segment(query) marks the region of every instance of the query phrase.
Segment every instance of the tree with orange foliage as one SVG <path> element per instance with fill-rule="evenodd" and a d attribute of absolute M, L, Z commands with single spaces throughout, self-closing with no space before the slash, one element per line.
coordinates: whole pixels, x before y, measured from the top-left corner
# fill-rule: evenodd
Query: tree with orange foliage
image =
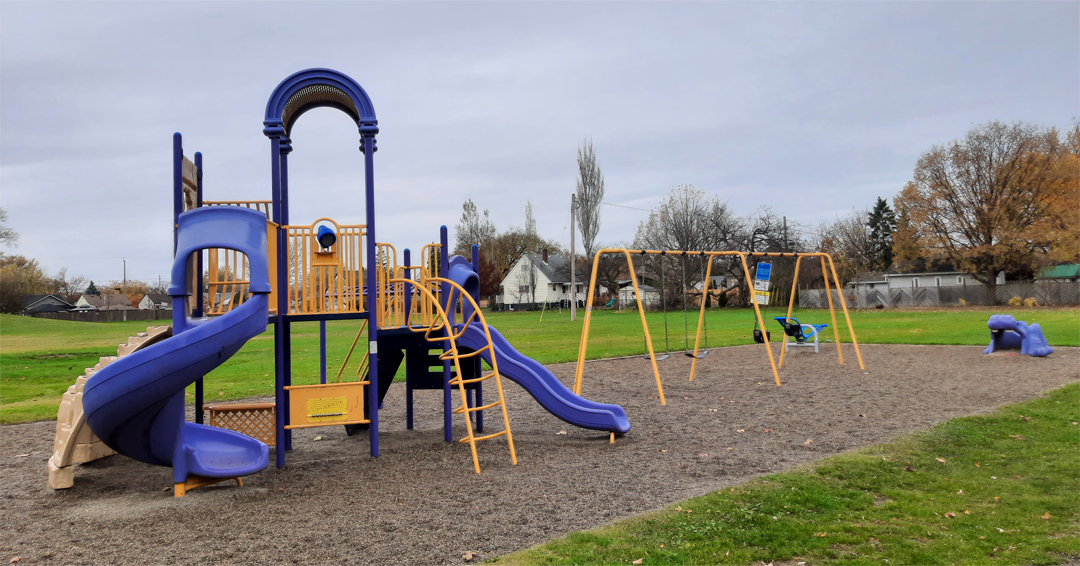
<path fill-rule="evenodd" d="M 1080 217 L 1077 209 L 1080 193 L 1080 125 L 1075 125 L 1063 140 L 1058 131 L 1019 122 L 1012 124 L 992 122 L 971 129 L 964 138 L 931 148 L 918 159 L 913 178 L 894 200 L 899 213 L 896 236 L 898 259 L 945 260 L 987 286 L 987 304 L 995 304 L 996 277 L 999 272 L 1031 272 L 1045 265 L 1076 260 L 1080 255 Z"/>

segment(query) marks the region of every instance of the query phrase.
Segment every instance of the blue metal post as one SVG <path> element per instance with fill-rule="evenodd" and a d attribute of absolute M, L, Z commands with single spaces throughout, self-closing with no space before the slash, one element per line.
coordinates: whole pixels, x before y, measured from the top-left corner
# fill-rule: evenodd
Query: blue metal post
<path fill-rule="evenodd" d="M 450 384 L 451 376 L 451 363 L 448 359 L 443 361 L 444 397 L 444 438 L 446 442 L 452 442 L 452 423 L 451 388 Z M 445 278 L 448 273 L 448 241 L 447 228 L 444 224 L 440 229 L 440 265 L 439 276 Z M 449 297 L 450 291 L 448 283 L 440 284 L 441 300 L 446 301 Z M 451 331 L 449 327 L 451 319 L 448 302 L 443 304 L 446 314 L 447 332 Z M 450 351 L 449 341 L 443 341 L 443 353 Z"/>
<path fill-rule="evenodd" d="M 203 253 L 201 250 L 196 256 L 196 287 L 194 294 L 196 298 L 192 317 L 200 317 L 204 316 L 203 294 L 202 290 L 204 285 L 203 276 Z M 204 378 L 200 377 L 195 384 L 195 422 L 202 425 L 204 421 L 204 413 L 202 408 L 204 403 Z M 201 207 L 203 199 L 203 164 L 201 152 L 196 152 L 194 156 L 197 175 L 196 196 L 196 208 Z"/>
<path fill-rule="evenodd" d="M 320 320 L 320 358 L 321 362 L 320 375 L 320 384 L 326 384 L 327 380 L 327 360 L 326 337 L 326 320 Z"/>
<path fill-rule="evenodd" d="M 406 420 L 407 430 L 412 430 L 414 427 L 413 384 L 410 378 L 411 372 L 406 359 Z M 411 327 L 411 321 L 409 320 L 412 304 L 412 295 L 413 289 L 403 286 L 399 286 L 404 295 L 405 325 Z M 403 262 L 404 266 L 403 275 L 405 279 L 411 280 L 411 254 L 410 249 L 406 248 L 403 253 Z"/>
<path fill-rule="evenodd" d="M 287 265 L 286 260 L 282 257 L 285 250 L 281 229 L 277 233 L 278 251 L 278 262 L 277 285 L 278 292 L 277 319 L 274 330 L 275 334 L 275 382 L 276 428 L 275 432 L 276 448 L 276 465 L 279 469 L 285 465 L 285 420 L 288 409 L 286 403 L 284 385 L 284 371 L 285 365 L 284 352 L 285 340 L 284 335 L 285 325 L 283 321 L 287 311 L 287 284 L 284 276 L 286 271 L 280 267 Z M 280 153 L 280 136 L 271 136 L 272 208 L 272 220 L 281 226 L 280 171 L 279 163 Z"/>
<path fill-rule="evenodd" d="M 279 145 L 279 159 L 278 164 L 279 170 L 280 196 L 279 201 L 281 210 L 280 215 L 282 226 L 289 225 L 288 181 L 288 156 L 292 150 L 290 139 L 286 136 L 281 138 Z M 291 323 L 286 319 L 283 324 L 283 367 L 284 371 L 283 384 L 286 388 L 292 384 Z M 283 389 L 283 395 L 285 411 L 284 422 L 286 426 L 291 424 L 291 416 L 287 408 L 291 406 L 290 392 Z M 285 450 L 293 450 L 292 442 L 293 438 L 292 430 L 284 430 L 285 440 L 284 446 Z M 279 239 L 279 252 L 285 251 L 287 257 L 287 243 L 282 235 Z M 279 291 L 279 297 L 287 296 L 287 292 Z M 286 265 L 287 258 L 277 264 L 280 266 Z M 287 270 L 279 270 L 283 275 Z M 278 231 L 283 235 L 285 231 Z M 279 310 L 279 315 L 283 312 Z"/>
<path fill-rule="evenodd" d="M 376 255 L 375 204 L 373 164 L 373 156 L 376 149 L 375 134 L 379 133 L 377 126 L 370 124 L 362 124 L 359 129 L 362 143 L 361 147 L 365 160 L 365 173 L 367 261 L 367 284 L 366 303 L 369 320 L 369 398 L 369 417 L 370 421 L 369 436 L 371 456 L 375 457 L 379 456 L 378 419 L 379 414 L 378 333 L 378 322 L 376 312 L 377 283 L 376 272 L 377 260 Z"/>
<path fill-rule="evenodd" d="M 480 272 L 479 261 L 479 249 L 478 245 L 474 244 L 471 249 L 472 253 L 472 267 L 479 277 Z M 482 386 L 483 382 L 475 382 L 475 406 L 483 406 L 482 397 Z M 483 432 L 483 411 L 476 411 L 476 426 L 477 432 Z M 483 372 L 483 363 L 481 359 L 477 358 L 476 364 L 477 374 L 473 377 L 479 378 Z M 479 294 L 475 298 L 479 307 Z"/>
<path fill-rule="evenodd" d="M 175 256 L 178 240 L 178 217 L 183 211 L 183 156 L 182 137 L 180 133 L 174 133 L 173 138 L 173 158 L 174 162 L 173 171 L 174 193 L 174 254 Z"/>

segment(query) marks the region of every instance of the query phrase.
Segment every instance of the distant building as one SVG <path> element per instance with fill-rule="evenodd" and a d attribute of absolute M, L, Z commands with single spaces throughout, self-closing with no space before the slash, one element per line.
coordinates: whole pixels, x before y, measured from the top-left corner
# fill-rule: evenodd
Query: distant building
<path fill-rule="evenodd" d="M 982 286 L 983 284 L 965 272 L 957 271 L 950 265 L 940 265 L 935 268 L 916 272 L 898 272 L 895 264 L 885 272 L 867 272 L 859 273 L 847 285 L 859 289 L 889 289 L 931 287 Z M 1005 283 L 1005 273 L 1000 271 L 995 282 L 1000 285 Z"/>
<path fill-rule="evenodd" d="M 572 291 L 570 283 L 570 267 L 567 258 L 561 255 L 549 254 L 545 251 L 541 254 L 526 254 L 517 261 L 502 280 L 497 301 L 501 304 L 509 305 L 568 302 L 573 299 L 577 300 L 579 306 L 584 306 L 587 292 L 588 277 L 579 271 L 576 275 L 576 289 Z M 599 293 L 603 294 L 608 291 L 600 285 Z M 535 280 L 531 279 L 535 272 Z"/>
<path fill-rule="evenodd" d="M 23 298 L 23 309 L 25 313 L 32 314 L 54 312 L 64 312 L 72 310 L 75 306 L 70 303 L 55 295 L 49 294 L 42 295 L 28 295 Z"/>
<path fill-rule="evenodd" d="M 172 308 L 171 296 L 160 294 L 145 294 L 138 304 L 138 309 L 141 310 L 168 309 Z"/>
<path fill-rule="evenodd" d="M 641 301 L 643 306 L 647 308 L 656 306 L 660 304 L 660 293 L 656 288 L 643 284 L 638 284 L 637 288 L 641 295 Z M 619 299 L 619 306 L 636 308 L 636 296 L 634 291 L 634 287 L 628 279 L 624 286 L 620 280 Z"/>
<path fill-rule="evenodd" d="M 83 294 L 76 303 L 76 307 L 80 310 L 133 310 L 136 308 L 131 306 L 131 302 L 126 295 L 117 293 L 103 293 L 99 295 L 93 295 Z"/>
<path fill-rule="evenodd" d="M 1080 264 L 1073 263 L 1044 268 L 1040 271 L 1036 277 L 1036 281 L 1076 282 L 1080 280 Z"/>

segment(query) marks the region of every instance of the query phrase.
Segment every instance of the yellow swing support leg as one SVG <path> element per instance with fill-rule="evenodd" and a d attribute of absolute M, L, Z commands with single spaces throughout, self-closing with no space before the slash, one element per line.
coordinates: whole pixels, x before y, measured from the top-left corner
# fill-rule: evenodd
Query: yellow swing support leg
<path fill-rule="evenodd" d="M 826 264 L 825 256 L 819 256 L 823 275 L 825 283 L 825 289 L 830 311 L 833 327 L 834 337 L 836 344 L 840 365 L 844 364 L 841 346 L 841 340 L 833 303 L 830 286 L 829 275 Z M 838 294 L 842 296 L 842 292 L 838 287 Z"/>
<path fill-rule="evenodd" d="M 705 313 L 705 307 L 708 295 L 709 288 L 709 284 L 711 280 L 711 272 L 713 264 L 713 256 L 708 255 L 708 265 L 705 278 L 703 285 L 699 317 L 692 363 L 689 381 L 693 381 L 695 376 L 703 325 Z"/>
<path fill-rule="evenodd" d="M 632 282 L 645 339 L 660 399 L 662 405 L 667 405 L 661 381 L 650 335 L 633 264 L 629 251 L 624 249 L 602 249 L 597 252 L 594 258 L 588 293 L 586 312 L 579 349 L 573 393 L 580 395 L 582 387 L 584 365 L 587 348 L 598 265 L 600 255 L 606 253 L 622 253 L 626 257 L 630 277 Z"/>
<path fill-rule="evenodd" d="M 848 326 L 851 339 L 859 362 L 860 368 L 865 370 L 864 364 L 849 314 L 844 297 L 842 292 L 839 292 L 839 297 L 842 309 Z M 826 254 L 833 278 L 837 285 L 839 291 L 839 286 L 837 274 L 831 256 Z M 833 317 L 835 322 L 835 313 Z M 839 348 L 839 339 L 838 346 Z"/>
<path fill-rule="evenodd" d="M 802 256 L 797 257 L 795 269 L 792 286 L 786 318 L 786 322 L 790 325 L 793 312 L 793 308 L 795 297 Z M 783 368 L 784 361 L 788 339 L 785 327 L 785 334 L 781 348 L 779 367 Z"/>
<path fill-rule="evenodd" d="M 753 281 L 750 275 L 745 253 L 738 253 L 743 267 L 749 294 L 748 296 L 753 306 L 758 323 L 761 327 L 764 340 L 763 344 L 767 350 L 775 382 L 777 386 L 781 386 L 778 374 L 777 364 L 772 351 L 768 333 L 757 302 L 753 286 Z"/>

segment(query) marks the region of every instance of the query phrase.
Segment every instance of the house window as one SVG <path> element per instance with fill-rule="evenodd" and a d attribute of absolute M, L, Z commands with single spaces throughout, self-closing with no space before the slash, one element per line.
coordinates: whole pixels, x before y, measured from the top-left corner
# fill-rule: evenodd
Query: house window
<path fill-rule="evenodd" d="M 962 276 L 958 276 L 957 279 L 957 284 L 964 284 L 964 277 Z"/>
<path fill-rule="evenodd" d="M 521 285 L 523 286 L 519 286 L 519 293 L 520 295 L 525 296 L 529 294 L 529 286 L 525 285 Z"/>
<path fill-rule="evenodd" d="M 939 277 L 935 277 L 935 286 L 940 287 L 941 285 L 941 278 Z"/>
<path fill-rule="evenodd" d="M 912 287 L 914 288 L 918 288 L 919 286 L 919 279 L 917 278 L 913 278 L 912 283 Z"/>

